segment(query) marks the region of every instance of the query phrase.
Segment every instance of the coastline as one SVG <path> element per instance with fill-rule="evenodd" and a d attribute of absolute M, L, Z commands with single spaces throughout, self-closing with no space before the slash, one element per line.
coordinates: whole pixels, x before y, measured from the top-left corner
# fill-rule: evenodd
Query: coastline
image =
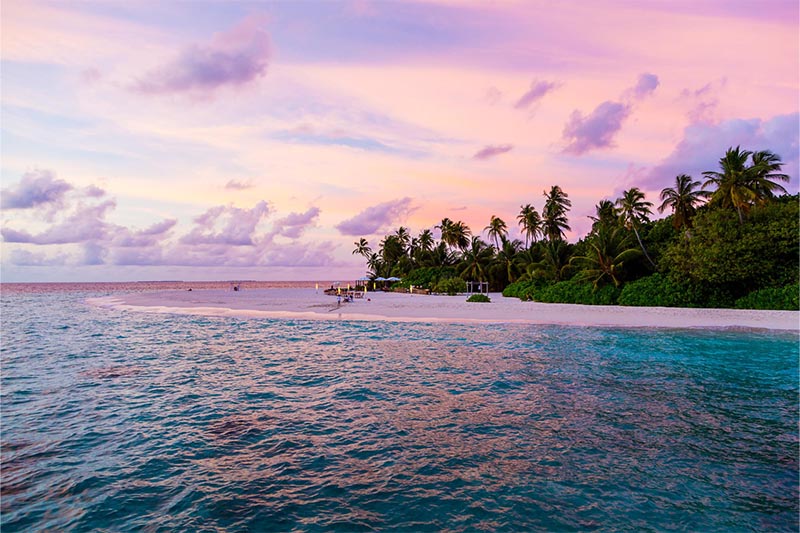
<path fill-rule="evenodd" d="M 505 298 L 499 293 L 490 294 L 491 303 L 466 303 L 466 295 L 450 296 L 372 292 L 367 297 L 344 303 L 337 307 L 336 298 L 314 289 L 249 289 L 238 292 L 220 289 L 185 291 L 175 290 L 137 293 L 87 299 L 90 304 L 111 309 L 151 313 L 260 318 L 418 322 L 494 323 L 637 328 L 770 330 L 800 332 L 800 312 L 725 309 L 603 306 L 523 302 L 516 298 Z"/>

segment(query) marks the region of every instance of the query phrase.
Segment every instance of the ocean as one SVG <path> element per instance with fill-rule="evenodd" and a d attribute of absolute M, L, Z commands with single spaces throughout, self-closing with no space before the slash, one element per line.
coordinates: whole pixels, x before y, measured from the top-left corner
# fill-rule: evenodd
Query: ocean
<path fill-rule="evenodd" d="M 495 324 L 447 324 L 249 319 L 151 314 L 98 308 L 87 304 L 86 298 L 155 289 L 228 285 L 166 282 L 151 284 L 3 284 L 0 293 L 0 455 L 0 524 L 4 533 L 19 531 L 620 531 L 797 531 L 799 526 L 798 417 L 798 337 L 790 332 L 633 329 Z M 308 287 L 314 283 L 263 283 L 259 286 Z"/>

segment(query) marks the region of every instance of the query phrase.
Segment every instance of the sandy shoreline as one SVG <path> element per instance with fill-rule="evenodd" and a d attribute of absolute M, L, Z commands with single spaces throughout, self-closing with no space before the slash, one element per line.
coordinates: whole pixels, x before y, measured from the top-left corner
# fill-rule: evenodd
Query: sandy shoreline
<path fill-rule="evenodd" d="M 89 299 L 91 304 L 116 309 L 145 312 L 257 318 L 273 318 L 331 320 L 382 320 L 416 322 L 470 322 L 544 324 L 590 326 L 676 328 L 757 329 L 800 331 L 800 312 L 721 309 L 695 309 L 648 307 L 594 306 L 524 302 L 514 298 L 504 298 L 499 294 L 492 294 L 490 304 L 466 303 L 466 296 L 437 296 L 390 293 L 368 293 L 368 299 L 358 299 L 337 306 L 336 298 L 312 289 L 254 289 L 237 292 L 226 290 L 164 291 Z"/>

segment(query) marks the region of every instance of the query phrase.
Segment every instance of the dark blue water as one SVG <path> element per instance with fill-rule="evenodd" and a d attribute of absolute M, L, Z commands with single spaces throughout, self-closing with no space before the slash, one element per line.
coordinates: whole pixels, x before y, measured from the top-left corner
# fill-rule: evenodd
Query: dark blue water
<path fill-rule="evenodd" d="M 48 530 L 158 531 L 581 530 L 798 530 L 798 342 L 794 334 L 478 325 L 253 320 L 156 315 L 96 309 L 83 303 L 90 293 L 67 291 L 41 294 L 2 294 L 2 532 Z"/>

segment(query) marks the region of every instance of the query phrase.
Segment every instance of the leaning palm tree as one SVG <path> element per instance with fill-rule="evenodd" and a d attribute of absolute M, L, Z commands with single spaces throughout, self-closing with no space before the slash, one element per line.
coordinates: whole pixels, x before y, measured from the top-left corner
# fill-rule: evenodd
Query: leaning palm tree
<path fill-rule="evenodd" d="M 506 223 L 498 217 L 491 215 L 490 224 L 483 229 L 487 231 L 487 235 L 494 241 L 496 249 L 500 249 L 500 240 L 507 237 L 508 232 Z"/>
<path fill-rule="evenodd" d="M 530 242 L 534 242 L 539 235 L 541 235 L 542 227 L 542 221 L 536 209 L 530 204 L 526 204 L 525 206 L 521 206 L 521 210 L 517 218 L 519 224 L 522 228 L 525 238 L 525 247 L 528 248 Z"/>
<path fill-rule="evenodd" d="M 645 256 L 654 268 L 655 264 L 649 256 L 640 237 L 637 227 L 640 223 L 647 222 L 648 218 L 651 213 L 650 209 L 653 205 L 651 202 L 645 201 L 645 194 L 635 187 L 623 192 L 623 195 L 616 202 L 617 207 L 619 208 L 620 218 L 625 227 L 633 230 L 641 248 Z"/>
<path fill-rule="evenodd" d="M 676 177 L 676 183 L 674 188 L 664 188 L 661 192 L 660 197 L 662 203 L 657 210 L 661 213 L 669 206 L 673 211 L 673 224 L 676 230 L 684 226 L 692 229 L 692 219 L 696 213 L 696 205 L 708 197 L 711 193 L 697 189 L 702 184 L 698 181 L 693 181 L 689 175 L 681 174 Z"/>
<path fill-rule="evenodd" d="M 571 202 L 559 186 L 555 185 L 551 189 L 549 193 L 545 191 L 544 194 L 546 201 L 543 209 L 542 220 L 543 233 L 547 236 L 549 241 L 552 242 L 564 238 L 565 232 L 571 230 L 566 214 L 571 206 Z"/>
<path fill-rule="evenodd" d="M 751 185 L 757 196 L 757 201 L 764 201 L 775 197 L 775 191 L 786 193 L 786 189 L 772 180 L 777 180 L 786 182 L 790 179 L 788 175 L 780 173 L 782 167 L 782 163 L 780 157 L 773 153 L 767 150 L 754 152 L 751 157 L 752 167 Z"/>
<path fill-rule="evenodd" d="M 642 251 L 631 246 L 630 235 L 623 227 L 600 225 L 597 232 L 585 241 L 586 251 L 584 255 L 571 257 L 570 263 L 580 269 L 576 277 L 580 280 L 591 281 L 595 288 L 606 282 L 612 282 L 617 287 L 621 286 L 625 263 L 640 256 Z"/>
<path fill-rule="evenodd" d="M 354 255 L 356 254 L 361 255 L 367 259 L 369 259 L 372 250 L 369 246 L 368 241 L 362 237 L 359 241 L 354 243 L 356 246 L 352 253 Z"/>

